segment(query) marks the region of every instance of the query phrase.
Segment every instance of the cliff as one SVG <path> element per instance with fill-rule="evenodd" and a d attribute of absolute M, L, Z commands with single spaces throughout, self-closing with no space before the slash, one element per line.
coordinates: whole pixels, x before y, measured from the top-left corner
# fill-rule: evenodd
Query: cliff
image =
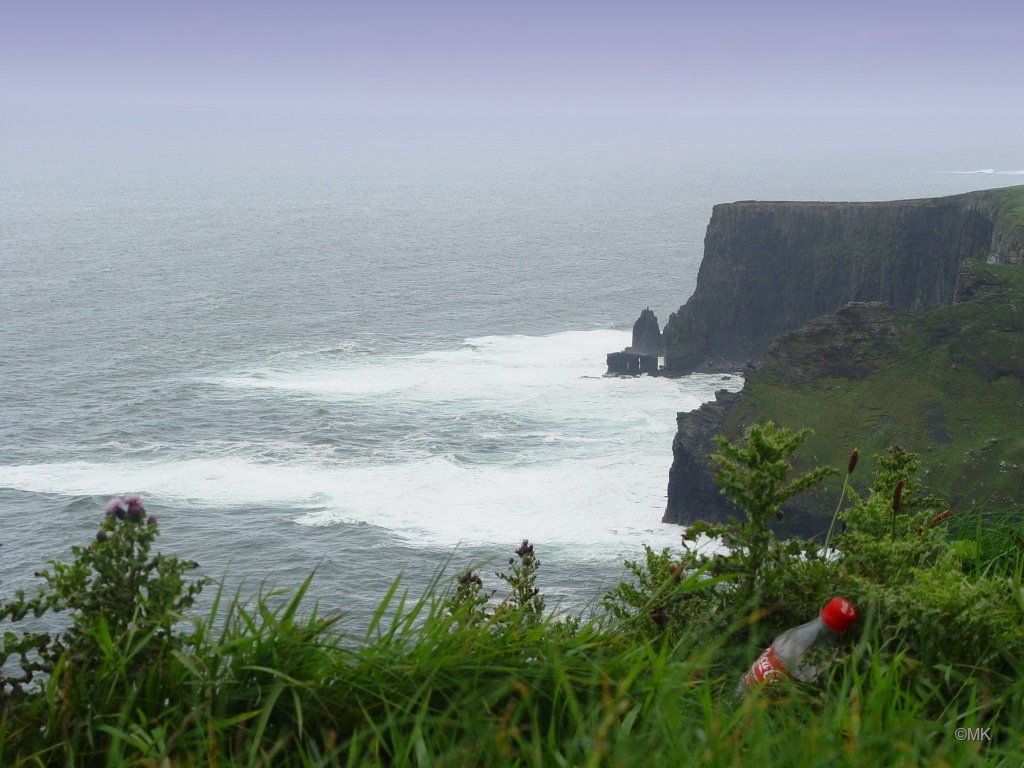
<path fill-rule="evenodd" d="M 1024 502 L 1024 436 L 1018 426 L 1024 422 L 1024 265 L 967 261 L 960 267 L 956 304 L 911 312 L 876 302 L 852 304 L 814 320 L 770 343 L 761 366 L 748 368 L 743 392 L 679 417 L 665 521 L 685 524 L 697 519 L 722 520 L 735 512 L 713 485 L 709 455 L 716 432 L 734 440 L 752 423 L 770 419 L 783 426 L 814 429 L 796 459 L 797 469 L 828 463 L 841 470 L 851 449 L 857 446 L 864 458 L 855 480 L 868 477 L 873 469 L 869 457 L 896 443 L 922 456 L 927 485 L 949 498 L 954 510 L 982 507 L 1015 508 Z M 797 535 L 810 535 L 826 529 L 839 492 L 839 479 L 829 488 L 792 500 L 782 530 Z"/>
<path fill-rule="evenodd" d="M 773 339 L 847 303 L 881 301 L 898 308 L 918 309 L 954 303 L 960 265 L 969 258 L 990 263 L 1024 263 L 1024 186 L 934 199 L 873 203 L 741 202 L 715 206 L 706 234 L 704 254 L 694 294 L 669 320 L 664 331 L 667 375 L 681 375 L 697 370 L 735 370 L 760 359 Z"/>
<path fill-rule="evenodd" d="M 746 369 L 744 391 L 678 415 L 664 522 L 687 524 L 697 519 L 721 520 L 737 512 L 717 490 L 708 456 L 716 433 L 736 440 L 749 424 L 770 419 L 783 426 L 814 429 L 797 459 L 798 469 L 828 462 L 841 470 L 853 446 L 866 458 L 896 442 L 922 455 L 928 482 L 960 506 L 1021 505 L 1024 497 L 1024 439 L 1018 431 L 1024 415 L 1024 186 L 935 199 L 884 203 L 735 203 L 714 208 L 696 292 L 665 327 L 668 372 L 677 375 L 696 369 Z M 810 536 L 826 525 L 838 495 L 838 486 L 793 500 L 780 531 Z M 870 460 L 862 460 L 862 477 L 871 473 Z"/>

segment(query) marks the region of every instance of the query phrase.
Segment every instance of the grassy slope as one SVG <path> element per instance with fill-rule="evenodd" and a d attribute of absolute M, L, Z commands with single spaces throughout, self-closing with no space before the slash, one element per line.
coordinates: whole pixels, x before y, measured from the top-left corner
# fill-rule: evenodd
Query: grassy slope
<path fill-rule="evenodd" d="M 996 217 L 996 225 L 1004 234 L 1007 239 L 1019 243 L 1024 243 L 1024 185 L 1002 190 L 998 199 Z"/>
<path fill-rule="evenodd" d="M 859 339 L 851 358 L 871 371 L 861 378 L 838 376 L 834 365 L 814 377 L 814 366 L 825 357 L 827 340 L 795 334 L 786 339 L 786 356 L 800 364 L 805 375 L 794 382 L 791 367 L 767 362 L 763 370 L 749 376 L 742 401 L 729 417 L 724 433 L 734 439 L 748 423 L 768 419 L 792 428 L 811 427 L 815 433 L 805 444 L 802 459 L 808 466 L 816 460 L 842 468 L 851 449 L 857 447 L 866 458 L 896 443 L 922 455 L 930 486 L 948 495 L 953 505 L 1020 506 L 1024 497 L 1024 402 L 1024 267 L 973 263 L 979 288 L 973 300 L 919 313 L 891 313 L 895 339 Z M 1006 203 L 1015 205 L 1024 219 L 1023 189 Z M 814 506 L 826 510 L 835 493 L 827 491 Z"/>

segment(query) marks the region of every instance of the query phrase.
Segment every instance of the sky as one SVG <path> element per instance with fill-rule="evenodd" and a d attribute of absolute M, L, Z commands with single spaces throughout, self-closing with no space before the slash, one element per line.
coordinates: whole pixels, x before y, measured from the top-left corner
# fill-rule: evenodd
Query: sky
<path fill-rule="evenodd" d="M 919 128 L 940 119 L 953 130 L 1019 121 L 1024 115 L 1024 4 L 1018 0 L 862 0 L 857 3 L 735 0 L 696 3 L 643 0 L 624 2 L 441 0 L 355 2 L 319 0 L 269 1 L 3 0 L 0 30 L 0 109 L 12 124 L 57 110 L 87 116 L 164 110 L 177 114 L 331 115 L 373 120 L 413 115 L 438 119 L 659 121 L 696 124 L 752 119 L 795 125 L 816 121 L 836 125 L 885 121 Z"/>

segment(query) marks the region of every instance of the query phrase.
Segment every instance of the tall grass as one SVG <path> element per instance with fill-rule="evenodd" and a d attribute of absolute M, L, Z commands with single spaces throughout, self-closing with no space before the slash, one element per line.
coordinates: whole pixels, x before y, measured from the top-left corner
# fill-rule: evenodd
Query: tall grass
<path fill-rule="evenodd" d="M 207 613 L 191 618 L 181 608 L 202 586 L 183 577 L 190 564 L 148 553 L 157 529 L 125 515 L 105 518 L 102 536 L 46 578 L 53 594 L 0 604 L 0 619 L 18 620 L 33 611 L 68 610 L 72 629 L 57 637 L 3 635 L 1 663 L 16 659 L 39 673 L 23 685 L 7 675 L 0 693 L 0 767 L 105 766 L 129 768 L 375 766 L 756 766 L 1023 765 L 1024 759 L 1024 642 L 991 643 L 986 632 L 1024 627 L 1020 513 L 973 521 L 961 514 L 951 542 L 928 523 L 932 510 L 892 518 L 891 491 L 883 484 L 842 512 L 849 529 L 834 537 L 836 558 L 816 558 L 817 546 L 765 541 L 766 558 L 647 552 L 646 562 L 627 564 L 630 577 L 590 616 L 545 614 L 535 582 L 539 561 L 525 540 L 501 577 L 510 596 L 489 603 L 475 573 L 448 580 L 444 563 L 422 593 L 411 596 L 396 577 L 365 628 L 347 626 L 339 616 L 322 616 L 307 597 L 312 574 L 292 594 L 261 592 L 248 601 L 218 585 Z M 738 696 L 737 680 L 779 627 L 810 611 L 821 592 L 839 587 L 858 591 L 859 621 L 844 653 L 815 684 L 785 684 Z M 744 528 L 730 534 L 739 547 L 759 546 L 763 539 Z M 141 589 L 110 580 L 130 565 Z M 749 585 L 755 599 L 739 599 Z M 759 439 L 777 439 L 769 428 Z"/>
<path fill-rule="evenodd" d="M 822 686 L 794 688 L 736 698 L 731 691 L 753 650 L 718 638 L 636 639 L 594 619 L 572 627 L 552 619 L 495 632 L 492 625 L 462 626 L 443 607 L 448 594 L 440 585 L 411 601 L 401 593 L 398 580 L 382 601 L 369 631 L 357 642 L 341 634 L 335 620 L 302 613 L 308 579 L 290 599 L 271 608 L 269 594 L 248 605 L 219 593 L 209 614 L 195 623 L 184 648 L 154 662 L 142 678 L 132 681 L 124 674 L 130 660 L 108 655 L 85 690 L 65 666 L 56 670 L 39 693 L 5 707 L 0 722 L 0 764 L 7 766 L 417 766 L 496 766 L 802 765 L 813 766 L 1020 764 L 1024 749 L 1019 725 L 1024 699 L 1024 669 L 986 690 L 979 686 L 956 708 L 945 707 L 942 692 L 921 687 L 911 660 L 882 652 L 887 640 L 870 616 L 848 659 Z M 990 728 L 991 741 L 957 739 L 957 728 Z"/>

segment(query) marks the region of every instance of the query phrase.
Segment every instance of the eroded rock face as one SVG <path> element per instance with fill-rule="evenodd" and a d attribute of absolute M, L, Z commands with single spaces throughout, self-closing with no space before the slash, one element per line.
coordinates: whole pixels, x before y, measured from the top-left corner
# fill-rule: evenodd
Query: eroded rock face
<path fill-rule="evenodd" d="M 1021 244 L 1000 225 L 1000 189 L 943 198 L 877 203 L 740 202 L 716 206 L 707 230 L 704 254 L 694 294 L 669 320 L 664 331 L 667 375 L 682 375 L 696 370 L 715 371 L 737 370 L 761 358 L 772 339 L 851 302 L 884 302 L 896 308 L 915 309 L 954 303 L 958 274 L 964 259 L 1013 262 L 1020 258 Z"/>
<path fill-rule="evenodd" d="M 719 434 L 732 407 L 740 399 L 740 394 L 718 390 L 715 401 L 702 404 L 697 410 L 677 413 L 677 432 L 673 442 L 673 462 L 669 473 L 668 500 L 663 522 L 687 525 L 699 520 L 717 521 L 727 519 L 729 515 L 739 515 L 738 511 L 719 491 L 713 480 L 713 469 L 708 458 L 714 450 L 713 437 Z"/>
<path fill-rule="evenodd" d="M 677 433 L 673 441 L 673 462 L 670 470 L 666 509 L 662 522 L 683 525 L 689 525 L 697 521 L 724 522 L 732 518 L 742 521 L 743 515 L 720 490 L 714 481 L 714 467 L 709 458 L 715 449 L 713 438 L 720 433 L 731 411 L 741 400 L 742 394 L 721 390 L 716 393 L 716 401 L 702 404 L 696 411 L 677 413 Z M 823 533 L 828 521 L 803 505 L 801 497 L 797 497 L 785 505 L 783 519 L 769 522 L 769 528 L 779 536 L 808 538 Z"/>

